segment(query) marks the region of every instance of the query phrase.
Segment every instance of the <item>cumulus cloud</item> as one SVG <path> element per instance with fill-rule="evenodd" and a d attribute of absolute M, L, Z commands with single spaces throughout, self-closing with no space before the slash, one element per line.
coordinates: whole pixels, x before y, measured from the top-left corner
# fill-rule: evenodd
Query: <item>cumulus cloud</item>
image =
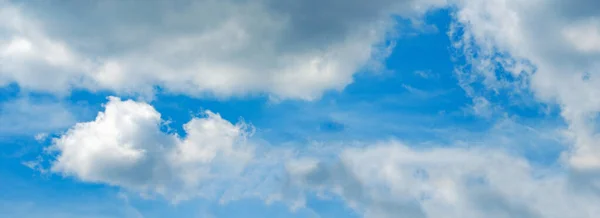
<path fill-rule="evenodd" d="M 217 1 L 211 0 L 191 1 L 149 2 L 143 4 L 111 0 L 99 2 L 65 2 L 58 4 L 43 1 L 23 3 L 4 2 L 1 7 L 3 24 L 0 28 L 0 56 L 3 63 L 0 73 L 1 82 L 5 84 L 13 82 L 30 89 L 64 93 L 74 88 L 151 95 L 157 85 L 166 91 L 197 96 L 208 95 L 223 97 L 253 93 L 266 93 L 276 97 L 308 99 L 318 98 L 325 90 L 340 90 L 353 81 L 353 75 L 386 57 L 385 42 L 394 26 L 394 15 L 419 17 L 434 5 L 441 4 L 443 0 L 365 1 L 269 1 Z"/>
<path fill-rule="evenodd" d="M 54 139 L 50 150 L 58 154 L 50 167 L 53 172 L 74 177 L 86 182 L 101 183 L 122 187 L 145 194 L 159 194 L 176 201 L 202 195 L 201 188 L 206 185 L 205 181 L 216 181 L 239 175 L 253 156 L 253 148 L 245 139 L 250 132 L 244 123 L 233 124 L 223 119 L 217 114 L 207 111 L 205 117 L 195 118 L 184 125 L 185 137 L 161 131 L 161 115 L 148 104 L 129 100 L 123 101 L 118 98 L 110 97 L 104 112 L 100 112 L 94 121 L 76 124 L 59 138 Z"/>

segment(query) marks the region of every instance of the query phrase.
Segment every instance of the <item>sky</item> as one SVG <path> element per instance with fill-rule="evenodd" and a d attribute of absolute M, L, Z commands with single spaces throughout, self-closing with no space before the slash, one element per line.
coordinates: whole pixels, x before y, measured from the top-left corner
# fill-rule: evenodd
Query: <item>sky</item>
<path fill-rule="evenodd" d="M 600 1 L 590 0 L 286 0 L 62 1 L 0 0 L 0 217 L 44 218 L 49 217 L 185 217 L 230 218 L 254 217 L 461 218 L 592 218 L 600 214 L 600 97 Z"/>

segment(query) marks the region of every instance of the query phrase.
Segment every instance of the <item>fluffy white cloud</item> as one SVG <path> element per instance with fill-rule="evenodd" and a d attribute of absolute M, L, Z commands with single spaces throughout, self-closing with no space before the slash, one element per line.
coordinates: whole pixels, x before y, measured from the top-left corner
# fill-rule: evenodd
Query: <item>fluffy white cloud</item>
<path fill-rule="evenodd" d="M 341 89 L 353 81 L 353 74 L 387 56 L 384 42 L 395 23 L 392 15 L 419 16 L 436 4 L 442 4 L 443 0 L 365 1 L 269 1 L 217 1 L 213 0 L 191 1 L 150 2 L 143 4 L 111 0 L 99 2 L 64 2 L 59 5 L 51 2 L 1 3 L 3 23 L 0 28 L 0 59 L 3 63 L 0 73 L 0 81 L 5 84 L 13 82 L 30 89 L 64 93 L 73 88 L 82 88 L 148 95 L 152 94 L 156 85 L 167 91 L 195 95 L 214 95 L 220 97 L 253 93 L 266 93 L 275 97 L 310 99 L 317 98 L 326 90 Z"/>
<path fill-rule="evenodd" d="M 508 155 L 500 150 L 477 148 L 454 147 L 450 148 L 410 148 L 401 143 L 392 141 L 361 148 L 349 148 L 342 151 L 337 162 L 321 162 L 311 159 L 292 162 L 288 166 L 293 186 L 298 190 L 315 192 L 326 198 L 332 194 L 342 197 L 348 205 L 366 217 L 402 217 L 431 218 L 435 217 L 462 218 L 488 217 L 499 218 L 519 217 L 528 218 L 594 217 L 600 210 L 597 205 L 600 201 L 600 197 L 595 193 L 573 186 L 569 177 L 560 170 L 539 169 L 532 166 L 524 159 Z"/>
<path fill-rule="evenodd" d="M 573 169 L 588 172 L 593 171 L 600 172 L 600 137 L 596 128 L 596 117 L 600 109 L 600 70 L 600 36 L 599 31 L 600 21 L 600 2 L 591 0 L 577 0 L 573 1 L 553 0 L 548 1 L 536 0 L 531 1 L 517 0 L 495 0 L 487 1 L 461 0 L 457 3 L 457 10 L 455 14 L 455 28 L 452 33 L 457 46 L 463 50 L 471 67 L 467 71 L 460 74 L 466 82 L 483 81 L 489 89 L 497 90 L 506 88 L 515 93 L 530 91 L 542 102 L 560 105 L 561 114 L 570 126 L 566 133 L 572 137 L 574 145 L 571 152 L 565 154 L 565 159 Z"/>
<path fill-rule="evenodd" d="M 161 116 L 153 107 L 147 104 L 111 97 L 104 112 L 100 112 L 95 121 L 77 124 L 59 138 L 54 139 L 51 151 L 58 153 L 50 168 L 54 172 L 75 177 L 85 182 L 104 183 L 147 194 L 160 194 L 175 201 L 206 194 L 201 189 L 210 182 L 240 175 L 253 156 L 253 147 L 245 141 L 249 130 L 244 123 L 233 124 L 223 119 L 217 114 L 207 111 L 205 117 L 193 119 L 183 126 L 186 134 L 184 137 L 161 131 Z"/>

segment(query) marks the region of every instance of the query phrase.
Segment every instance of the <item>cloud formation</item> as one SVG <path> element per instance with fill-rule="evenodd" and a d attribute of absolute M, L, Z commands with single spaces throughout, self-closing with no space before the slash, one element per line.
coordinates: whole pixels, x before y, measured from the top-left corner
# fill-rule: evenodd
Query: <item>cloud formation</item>
<path fill-rule="evenodd" d="M 68 93 L 71 89 L 108 90 L 123 94 L 152 95 L 156 86 L 169 92 L 200 96 L 207 95 L 221 97 L 264 93 L 279 98 L 315 99 L 328 90 L 340 90 L 353 81 L 353 75 L 386 57 L 385 40 L 389 38 L 395 23 L 393 15 L 419 17 L 440 0 L 419 1 L 413 0 L 394 1 L 382 0 L 368 2 L 360 1 L 217 1 L 211 0 L 195 1 L 150 2 L 143 4 L 111 0 L 99 2 L 64 2 L 59 5 L 47 2 L 32 2 L 28 4 L 13 4 L 5 2 L 1 5 L 3 23 L 0 27 L 0 59 L 3 63 L 0 73 L 0 84 L 15 83 L 28 89 L 58 93 Z"/>
<path fill-rule="evenodd" d="M 548 104 L 560 106 L 560 113 L 569 125 L 566 134 L 571 137 L 573 146 L 570 153 L 565 153 L 565 160 L 573 169 L 595 177 L 596 185 L 600 174 L 600 138 L 598 134 L 596 117 L 600 109 L 600 63 L 600 9 L 598 1 L 583 0 L 569 1 L 556 0 L 546 1 L 497 0 L 487 1 L 473 1 L 465 0 L 457 2 L 457 10 L 454 15 L 455 23 L 451 35 L 455 41 L 455 45 L 465 55 L 469 68 L 459 73 L 465 83 L 482 82 L 490 91 L 507 90 L 514 94 L 532 93 L 538 101 Z"/>
<path fill-rule="evenodd" d="M 527 218 L 592 217 L 600 212 L 596 205 L 600 200 L 597 194 L 573 187 L 569 177 L 560 172 L 531 166 L 526 160 L 509 155 L 501 150 L 478 147 L 468 148 L 463 147 L 418 149 L 409 147 L 401 143 L 392 141 L 373 145 L 363 148 L 349 148 L 342 151 L 337 162 L 324 162 L 316 160 L 305 160 L 290 164 L 290 170 L 295 186 L 306 188 L 301 190 L 321 193 L 325 196 L 341 196 L 347 204 L 365 217 L 401 217 L 432 218 L 436 217 L 463 218 L 488 217 L 499 218 L 520 217 Z"/>
<path fill-rule="evenodd" d="M 161 131 L 162 120 L 159 113 L 150 105 L 129 100 L 123 101 L 115 97 L 110 97 L 104 112 L 100 112 L 94 121 L 78 123 L 58 138 L 54 139 L 50 150 L 58 154 L 50 167 L 53 172 L 75 177 L 82 181 L 123 187 L 144 194 L 159 194 L 174 201 L 182 200 L 202 194 L 200 190 L 207 185 L 206 180 L 211 182 L 240 175 L 253 156 L 253 147 L 244 140 L 249 133 L 247 127 L 244 123 L 233 124 L 223 119 L 217 114 L 207 111 L 205 117 L 195 118 L 184 125 L 185 137 Z"/>

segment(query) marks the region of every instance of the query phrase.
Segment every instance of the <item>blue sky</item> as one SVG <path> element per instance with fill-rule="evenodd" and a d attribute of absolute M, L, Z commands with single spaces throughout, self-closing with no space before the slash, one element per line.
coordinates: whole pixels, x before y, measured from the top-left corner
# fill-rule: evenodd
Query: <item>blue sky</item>
<path fill-rule="evenodd" d="M 600 14 L 594 1 L 449 0 L 361 1 L 182 1 L 146 3 L 114 1 L 61 3 L 0 0 L 0 113 L 0 217 L 354 217 L 465 217 L 584 218 L 600 214 L 600 137 L 597 128 L 600 106 Z"/>

